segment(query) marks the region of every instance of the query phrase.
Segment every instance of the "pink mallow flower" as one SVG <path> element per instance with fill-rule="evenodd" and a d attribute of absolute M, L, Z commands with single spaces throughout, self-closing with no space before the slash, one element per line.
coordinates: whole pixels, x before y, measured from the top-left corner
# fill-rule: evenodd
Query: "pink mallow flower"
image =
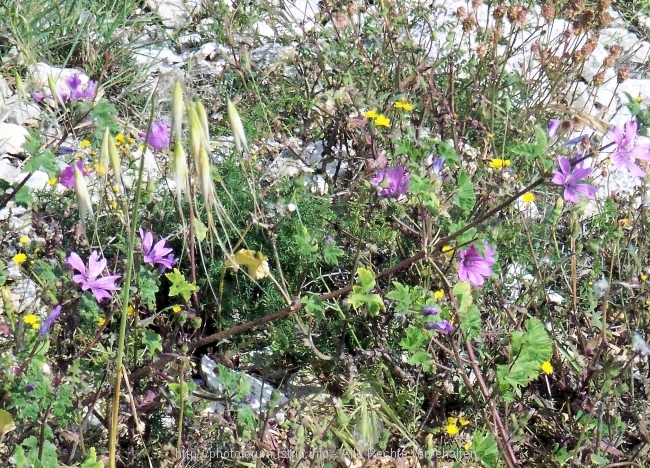
<path fill-rule="evenodd" d="M 633 177 L 642 178 L 646 176 L 645 171 L 635 164 L 634 159 L 650 160 L 650 144 L 633 145 L 636 138 L 638 125 L 636 121 L 628 121 L 625 125 L 625 132 L 621 127 L 617 125 L 606 135 L 616 143 L 617 149 L 611 154 L 610 158 L 612 163 L 617 169 L 626 168 Z"/>
<path fill-rule="evenodd" d="M 88 269 L 77 253 L 72 252 L 65 262 L 81 274 L 73 275 L 73 281 L 81 284 L 84 291 L 90 289 L 98 302 L 105 298 L 110 298 L 111 294 L 107 291 L 114 291 L 122 289 L 114 284 L 120 277 L 119 275 L 99 276 L 106 267 L 106 259 L 99 260 L 99 256 L 97 251 L 93 251 L 89 259 Z"/>
<path fill-rule="evenodd" d="M 398 197 L 407 193 L 410 177 L 410 173 L 405 173 L 405 169 L 403 165 L 399 165 L 395 168 L 388 168 L 383 172 L 378 172 L 373 179 L 370 180 L 370 184 L 379 187 L 381 190 L 377 193 L 383 197 Z"/>
<path fill-rule="evenodd" d="M 145 139 L 145 143 L 152 147 L 154 150 L 159 151 L 168 146 L 170 142 L 170 133 L 169 128 L 167 123 L 161 121 L 159 122 L 153 122 L 151 126 L 151 130 L 149 134 L 145 137 L 145 133 L 141 131 L 140 137 Z"/>
<path fill-rule="evenodd" d="M 168 268 L 172 268 L 176 261 L 172 253 L 173 249 L 165 247 L 166 239 L 160 239 L 152 248 L 153 240 L 153 236 L 151 232 L 144 233 L 141 227 L 139 230 L 142 241 L 142 249 L 144 256 L 144 262 L 151 264 L 158 264 L 161 266 L 161 270 Z"/>
<path fill-rule="evenodd" d="M 486 243 L 484 243 L 485 251 L 485 256 L 481 255 L 474 243 L 468 249 L 460 252 L 459 278 L 463 281 L 467 280 L 472 284 L 476 286 L 482 286 L 484 282 L 484 277 L 490 277 L 493 273 L 491 267 L 496 261 L 494 254 L 497 252 Z"/>
<path fill-rule="evenodd" d="M 61 172 L 59 176 L 59 182 L 64 186 L 68 188 L 74 187 L 74 166 L 70 165 Z M 84 176 L 89 175 L 91 171 L 84 170 L 83 161 L 79 161 L 75 164 L 80 171 Z"/>
<path fill-rule="evenodd" d="M 565 200 L 576 204 L 579 203 L 579 193 L 590 199 L 595 197 L 596 192 L 596 188 L 588 184 L 578 182 L 591 174 L 592 168 L 584 168 L 581 162 L 571 171 L 571 164 L 569 159 L 564 157 L 558 157 L 559 170 L 553 171 L 553 177 L 551 182 L 558 185 L 563 185 L 565 188 L 563 196 Z"/>

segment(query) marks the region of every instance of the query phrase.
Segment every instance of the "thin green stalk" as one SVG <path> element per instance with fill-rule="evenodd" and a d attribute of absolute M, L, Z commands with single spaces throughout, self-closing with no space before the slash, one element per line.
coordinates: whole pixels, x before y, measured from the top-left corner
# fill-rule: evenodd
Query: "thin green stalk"
<path fill-rule="evenodd" d="M 146 151 L 142 151 L 140 159 L 139 169 L 130 227 L 129 242 L 127 253 L 127 262 L 122 291 L 122 312 L 116 362 L 116 371 L 114 392 L 109 434 L 109 468 L 115 468 L 116 464 L 117 438 L 117 430 L 119 410 L 120 390 L 122 374 L 120 370 L 123 364 L 127 318 L 128 317 L 127 310 L 129 304 L 130 286 L 132 275 L 134 260 L 135 241 L 138 216 L 138 210 L 142 189 L 142 182 L 144 166 L 144 158 Z M 151 121 L 153 118 L 153 107 L 152 110 Z"/>

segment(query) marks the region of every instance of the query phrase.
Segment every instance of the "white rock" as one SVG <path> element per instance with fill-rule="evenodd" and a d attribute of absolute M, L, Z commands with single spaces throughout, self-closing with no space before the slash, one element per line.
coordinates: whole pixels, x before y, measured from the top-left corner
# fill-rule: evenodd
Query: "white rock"
<path fill-rule="evenodd" d="M 6 102 L 4 106 L 0 111 L 0 116 L 6 114 L 7 118 L 6 119 L 7 123 L 10 123 L 18 125 L 23 125 L 31 119 L 36 120 L 40 120 L 41 111 L 39 107 L 33 103 L 21 101 L 12 97 L 10 100 Z"/>
<path fill-rule="evenodd" d="M 31 78 L 35 88 L 39 91 L 50 92 L 48 82 L 48 76 L 52 76 L 60 93 L 65 93 L 70 94 L 70 89 L 67 83 L 68 80 L 77 74 L 83 88 L 88 82 L 90 78 L 82 71 L 72 68 L 63 68 L 51 66 L 42 62 L 36 64 L 31 70 Z"/>
<path fill-rule="evenodd" d="M 46 172 L 39 170 L 33 172 L 29 180 L 25 183 L 25 187 L 35 191 L 42 190 L 47 187 L 47 183 L 49 179 L 49 176 Z M 29 173 L 22 173 L 19 175 L 19 179 L 26 177 Z"/>
<path fill-rule="evenodd" d="M 18 169 L 15 165 L 11 164 L 10 160 L 6 158 L 0 158 L 0 179 L 5 181 L 9 183 L 16 181 L 20 173 L 20 169 Z"/>
<path fill-rule="evenodd" d="M 158 14 L 162 20 L 163 25 L 168 28 L 176 28 L 183 25 L 188 21 L 190 14 L 198 12 L 201 6 L 201 0 L 147 0 L 147 5 L 150 9 Z"/>
<path fill-rule="evenodd" d="M 0 154 L 6 153 L 13 154 L 20 154 L 24 152 L 22 146 L 25 142 L 29 134 L 28 130 L 19 125 L 1 122 L 0 123 Z"/>
<path fill-rule="evenodd" d="M 198 61 L 206 60 L 212 60 L 215 56 L 219 46 L 214 42 L 209 42 L 202 45 L 198 51 L 191 56 Z"/>
<path fill-rule="evenodd" d="M 262 380 L 239 371 L 231 371 L 239 376 L 243 376 L 250 384 L 250 395 L 253 397 L 249 404 L 252 410 L 257 413 L 269 410 L 268 406 L 275 388 L 267 382 L 263 382 Z M 201 367 L 202 375 L 208 385 L 216 394 L 221 395 L 223 392 L 223 387 L 219 382 L 216 374 L 217 368 L 217 364 L 208 357 L 204 355 L 201 362 Z M 280 392 L 277 401 L 279 405 L 285 404 L 289 401 L 287 397 Z"/>

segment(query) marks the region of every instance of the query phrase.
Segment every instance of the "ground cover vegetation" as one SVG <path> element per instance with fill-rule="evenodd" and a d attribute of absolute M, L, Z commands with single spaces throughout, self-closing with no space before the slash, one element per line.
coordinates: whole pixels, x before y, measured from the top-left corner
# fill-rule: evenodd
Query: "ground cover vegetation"
<path fill-rule="evenodd" d="M 1 74 L 22 100 L 39 105 L 43 113 L 24 146 L 22 169 L 27 180 L 35 171 L 46 171 L 51 181 L 40 192 L 0 181 L 0 208 L 20 206 L 32 209 L 30 235 L 24 237 L 0 220 L 0 458 L 3 466 L 333 466 L 380 463 L 372 453 L 392 453 L 393 466 L 645 466 L 648 459 L 648 322 L 650 314 L 646 194 L 642 184 L 632 196 L 600 196 L 592 179 L 620 172 L 645 180 L 650 147 L 637 139 L 647 131 L 647 104 L 631 96 L 629 106 L 636 118 L 617 126 L 573 106 L 575 83 L 601 29 L 610 23 L 609 1 L 489 2 L 489 16 L 477 17 L 478 0 L 456 11 L 461 33 L 437 21 L 443 14 L 435 2 L 322 3 L 318 29 L 301 29 L 292 19 L 270 15 L 278 46 L 292 51 L 264 63 L 250 51 L 264 42 L 252 27 L 276 8 L 261 1 L 231 5 L 207 1 L 170 40 L 174 43 L 203 23 L 208 37 L 231 50 L 219 74 L 207 75 L 191 66 L 153 80 L 132 58 L 142 44 L 134 40 L 160 21 L 139 2 L 33 1 L 0 3 Z M 320 409 L 293 400 L 280 407 L 276 393 L 259 411 L 253 411 L 249 384 L 236 371 L 247 352 L 268 350 L 260 375 L 277 387 L 297 369 L 310 369 L 332 398 Z M 49 81 L 48 89 L 34 88 L 28 72 L 37 61 L 83 70 L 92 80 Z M 215 398 L 197 383 L 202 355 L 214 357 L 223 394 Z M 38 301 L 16 306 L 12 268 L 39 284 Z M 602 66 L 624 84 L 631 72 L 614 44 Z M 193 465 L 191 450 L 229 452 L 217 462 Z M 621 9 L 632 26 L 646 4 L 627 1 Z M 302 165 L 290 174 L 274 169 L 289 155 Z M 567 20 L 565 32 L 552 36 L 547 32 L 555 19 Z M 315 162 L 304 149 L 317 140 L 323 149 Z M 214 398 L 226 407 L 220 414 L 203 411 Z M 510 58 L 523 51 L 527 62 L 513 67 Z M 601 83 L 595 77 L 587 91 L 593 93 Z"/>

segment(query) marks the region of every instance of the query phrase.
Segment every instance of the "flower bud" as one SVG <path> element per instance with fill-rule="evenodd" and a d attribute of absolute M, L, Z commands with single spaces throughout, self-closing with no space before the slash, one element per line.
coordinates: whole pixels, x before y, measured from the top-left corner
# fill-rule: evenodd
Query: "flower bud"
<path fill-rule="evenodd" d="M 86 183 L 83 174 L 75 164 L 74 166 L 74 184 L 76 193 L 79 212 L 82 225 L 85 229 L 85 220 L 87 216 L 94 220 L 94 215 L 90 197 Z"/>
<path fill-rule="evenodd" d="M 23 82 L 19 74 L 16 71 L 15 76 L 15 84 L 17 92 L 19 98 L 24 99 L 26 95 Z"/>
<path fill-rule="evenodd" d="M 124 187 L 121 175 L 121 164 L 118 151 L 113 137 L 109 135 L 107 144 L 108 146 L 108 152 L 112 168 L 113 168 L 114 178 L 117 186 L 124 190 Z"/>
<path fill-rule="evenodd" d="M 175 142 L 175 146 L 173 158 L 173 163 L 174 177 L 176 185 L 176 192 L 179 203 L 181 202 L 181 193 L 188 193 L 189 186 L 188 171 L 186 156 L 178 138 Z"/>
<path fill-rule="evenodd" d="M 55 82 L 52 76 L 48 74 L 48 86 L 56 104 L 62 106 L 64 106 L 64 102 L 58 90 Z"/>

